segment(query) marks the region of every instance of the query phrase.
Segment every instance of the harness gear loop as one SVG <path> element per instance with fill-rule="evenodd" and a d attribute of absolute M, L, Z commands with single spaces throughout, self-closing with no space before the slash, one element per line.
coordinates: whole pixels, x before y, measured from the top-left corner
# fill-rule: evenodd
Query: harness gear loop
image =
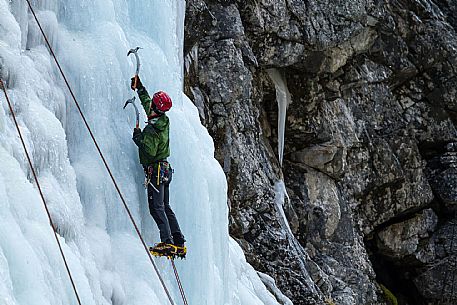
<path fill-rule="evenodd" d="M 149 185 L 153 188 L 155 192 L 159 193 L 159 191 L 151 181 L 153 172 L 153 166 L 151 165 L 145 169 L 145 181 L 143 184 L 146 190 L 148 188 L 148 184 Z"/>
<path fill-rule="evenodd" d="M 151 183 L 151 179 L 152 171 L 151 166 L 148 166 L 148 167 L 144 169 L 145 173 L 145 179 L 144 186 L 147 190 L 148 185 Z"/>

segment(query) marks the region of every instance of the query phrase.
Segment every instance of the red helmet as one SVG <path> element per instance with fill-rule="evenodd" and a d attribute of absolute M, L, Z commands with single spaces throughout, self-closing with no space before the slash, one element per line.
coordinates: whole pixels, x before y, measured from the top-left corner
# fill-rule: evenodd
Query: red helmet
<path fill-rule="evenodd" d="M 151 106 L 154 111 L 154 112 L 162 114 L 169 110 L 172 106 L 172 101 L 169 95 L 166 93 L 162 91 L 157 91 L 153 96 L 152 102 Z"/>

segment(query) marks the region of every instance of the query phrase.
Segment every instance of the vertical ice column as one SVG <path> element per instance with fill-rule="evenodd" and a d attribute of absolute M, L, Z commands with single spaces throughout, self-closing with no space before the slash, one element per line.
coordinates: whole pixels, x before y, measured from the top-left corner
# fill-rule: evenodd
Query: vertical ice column
<path fill-rule="evenodd" d="M 291 97 L 286 82 L 283 78 L 278 70 L 274 69 L 270 69 L 266 71 L 270 77 L 275 85 L 276 93 L 276 97 L 278 105 L 278 150 L 279 160 L 282 167 L 283 160 L 284 145 L 285 133 L 285 125 L 287 108 L 291 101 Z"/>
<path fill-rule="evenodd" d="M 287 235 L 291 247 L 301 254 L 298 263 L 303 274 L 307 274 L 305 283 L 311 291 L 316 292 L 316 285 L 311 281 L 306 268 L 306 259 L 307 255 L 303 248 L 295 237 L 291 229 L 285 214 L 283 206 L 284 206 L 286 198 L 289 199 L 284 182 L 281 180 L 275 183 L 275 200 L 277 211 L 280 216 L 280 223 Z M 274 69 L 269 69 L 267 72 L 275 85 L 276 93 L 276 97 L 278 105 L 278 152 L 280 164 L 282 167 L 285 136 L 285 127 L 287 107 L 291 102 L 291 97 L 286 82 L 278 70 Z"/>

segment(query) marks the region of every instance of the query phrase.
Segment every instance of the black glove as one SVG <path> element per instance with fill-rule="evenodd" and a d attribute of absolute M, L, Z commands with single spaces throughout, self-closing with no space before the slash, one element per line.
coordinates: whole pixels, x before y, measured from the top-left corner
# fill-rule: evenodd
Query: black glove
<path fill-rule="evenodd" d="M 135 137 L 139 135 L 140 133 L 141 135 L 141 129 L 139 128 L 134 128 L 133 135 L 133 137 Z"/>
<path fill-rule="evenodd" d="M 139 89 L 143 88 L 143 86 L 140 79 L 138 75 L 137 75 L 131 78 L 131 88 L 132 90 Z M 135 80 L 136 78 L 136 82 Z"/>
<path fill-rule="evenodd" d="M 142 141 L 141 143 L 142 137 L 142 133 L 140 128 L 135 128 L 133 132 L 133 136 L 132 138 L 135 143 L 138 147 L 141 147 L 142 145 Z"/>

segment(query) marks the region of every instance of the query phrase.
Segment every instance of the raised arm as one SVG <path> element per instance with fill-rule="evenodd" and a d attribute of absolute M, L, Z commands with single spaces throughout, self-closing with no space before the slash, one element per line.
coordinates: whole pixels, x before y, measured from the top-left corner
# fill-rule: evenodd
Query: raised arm
<path fill-rule="evenodd" d="M 131 79 L 132 81 L 131 86 L 132 90 L 136 89 L 142 105 L 148 117 L 151 113 L 151 109 L 150 106 L 151 106 L 152 100 L 146 89 L 141 82 L 139 76 L 136 76 Z M 135 80 L 136 77 L 136 82 Z"/>
<path fill-rule="evenodd" d="M 147 116 L 150 116 L 152 100 L 145 87 L 140 87 L 142 88 L 138 88 L 137 92 L 139 96 L 141 103 L 145 111 Z"/>

